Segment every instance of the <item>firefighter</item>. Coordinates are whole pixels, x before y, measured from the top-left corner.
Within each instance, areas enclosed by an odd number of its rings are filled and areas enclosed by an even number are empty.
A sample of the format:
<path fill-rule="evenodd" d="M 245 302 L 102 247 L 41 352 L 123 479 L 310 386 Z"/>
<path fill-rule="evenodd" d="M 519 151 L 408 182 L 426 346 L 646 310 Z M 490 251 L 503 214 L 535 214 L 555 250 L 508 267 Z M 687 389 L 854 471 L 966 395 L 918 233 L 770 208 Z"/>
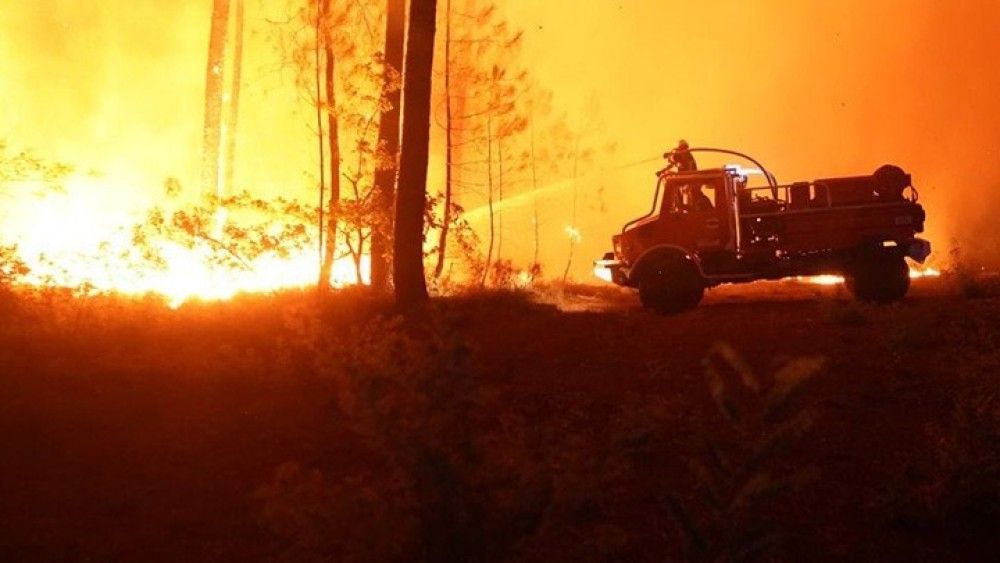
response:
<path fill-rule="evenodd" d="M 702 191 L 703 186 L 699 184 L 692 184 L 687 186 L 689 201 L 688 210 L 694 212 L 712 211 L 714 208 L 710 198 Z"/>
<path fill-rule="evenodd" d="M 692 172 L 697 170 L 697 164 L 692 154 L 689 149 L 689 145 L 685 140 L 681 139 L 677 147 L 665 155 L 669 160 L 672 166 L 676 167 L 676 170 L 681 173 L 688 172 Z"/>

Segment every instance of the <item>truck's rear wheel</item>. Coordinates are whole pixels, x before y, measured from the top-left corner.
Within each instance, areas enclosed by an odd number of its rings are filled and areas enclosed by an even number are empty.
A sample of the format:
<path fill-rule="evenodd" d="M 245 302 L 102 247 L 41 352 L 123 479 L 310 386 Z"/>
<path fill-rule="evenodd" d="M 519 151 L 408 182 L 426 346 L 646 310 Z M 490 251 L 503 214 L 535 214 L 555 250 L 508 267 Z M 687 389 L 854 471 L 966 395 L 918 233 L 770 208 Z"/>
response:
<path fill-rule="evenodd" d="M 869 253 L 859 258 L 850 268 L 845 277 L 847 287 L 858 300 L 880 303 L 888 303 L 900 300 L 907 294 L 910 284 L 909 269 L 903 256 L 894 252 Z"/>
<path fill-rule="evenodd" d="M 645 307 L 662 314 L 672 314 L 693 308 L 700 302 L 704 293 L 704 283 L 694 265 L 688 260 L 678 258 L 674 259 L 662 258 L 646 264 L 641 273 L 638 284 L 640 300 Z"/>

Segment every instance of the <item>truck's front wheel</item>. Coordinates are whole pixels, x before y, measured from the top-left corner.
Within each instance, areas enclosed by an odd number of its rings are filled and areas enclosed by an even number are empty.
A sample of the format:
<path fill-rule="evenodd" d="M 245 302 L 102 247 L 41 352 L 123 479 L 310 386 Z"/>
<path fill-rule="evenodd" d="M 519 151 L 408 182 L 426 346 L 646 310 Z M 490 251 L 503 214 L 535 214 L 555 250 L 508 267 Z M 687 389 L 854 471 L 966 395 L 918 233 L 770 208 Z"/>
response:
<path fill-rule="evenodd" d="M 662 314 L 673 314 L 695 307 L 704 295 L 704 283 L 694 265 L 686 259 L 667 259 L 663 258 L 649 263 L 643 268 L 638 284 L 640 300 L 645 307 Z"/>
<path fill-rule="evenodd" d="M 907 294 L 910 284 L 909 269 L 903 256 L 894 252 L 885 252 L 881 253 L 871 253 L 859 258 L 846 274 L 846 286 L 858 300 L 880 303 L 888 303 L 900 300 Z"/>

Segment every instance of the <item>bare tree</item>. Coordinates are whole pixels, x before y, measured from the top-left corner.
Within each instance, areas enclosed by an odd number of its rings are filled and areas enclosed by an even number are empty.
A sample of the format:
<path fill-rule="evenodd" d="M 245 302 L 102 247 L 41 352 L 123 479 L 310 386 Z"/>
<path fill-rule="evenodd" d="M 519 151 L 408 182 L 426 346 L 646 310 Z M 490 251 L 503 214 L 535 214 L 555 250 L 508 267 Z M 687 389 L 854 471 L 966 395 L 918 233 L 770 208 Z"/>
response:
<path fill-rule="evenodd" d="M 394 240 L 394 274 L 396 303 L 400 308 L 409 309 L 426 302 L 428 298 L 423 261 L 423 222 L 426 203 L 426 185 L 429 150 L 432 70 L 433 66 L 437 0 L 411 0 L 411 6 L 404 75 L 402 147 L 400 161 L 400 171 L 395 213 Z"/>
<path fill-rule="evenodd" d="M 439 279 L 443 272 L 446 253 L 453 194 L 453 173 L 455 141 L 454 136 L 455 130 L 452 124 L 453 116 L 453 105 L 451 83 L 452 33 L 452 5 L 451 0 L 446 0 L 445 27 L 444 66 L 446 154 L 445 182 L 444 199 L 441 226 L 434 277 Z"/>
<path fill-rule="evenodd" d="M 495 246 L 496 236 L 496 217 L 494 196 L 493 151 L 493 136 L 492 119 L 488 117 L 486 131 L 487 155 L 486 165 L 487 171 L 487 192 L 489 216 L 489 233 L 486 258 L 485 259 L 480 286 L 485 286 L 489 274 Z"/>
<path fill-rule="evenodd" d="M 232 195 L 234 191 L 235 156 L 241 88 L 243 57 L 245 22 L 245 0 L 236 0 L 233 14 L 234 22 L 232 70 L 229 93 L 229 110 L 225 127 L 226 148 L 224 161 L 225 169 L 223 189 L 227 195 Z"/>
<path fill-rule="evenodd" d="M 371 242 L 371 286 L 380 292 L 388 286 L 391 242 L 389 235 L 392 231 L 393 205 L 398 164 L 400 125 L 401 89 L 397 86 L 394 74 L 402 71 L 405 28 L 405 0 L 387 0 L 383 97 L 388 106 L 379 123 L 379 149 L 384 152 L 384 162 L 377 168 L 374 183 L 374 194 L 376 210 Z"/>
<path fill-rule="evenodd" d="M 223 109 L 225 60 L 230 8 L 230 0 L 214 0 L 211 22 L 206 73 L 205 109 L 203 137 L 202 187 L 207 193 L 219 195 L 220 185 L 220 152 L 222 136 L 222 115 Z"/>
<path fill-rule="evenodd" d="M 321 185 L 320 208 L 326 205 L 326 217 L 325 222 L 321 220 L 321 229 L 325 229 L 325 241 L 321 244 L 323 253 L 319 283 L 320 287 L 328 287 L 336 253 L 337 213 L 337 205 L 340 199 L 340 186 L 341 176 L 339 135 L 336 88 L 336 71 L 337 59 L 334 49 L 333 27 L 334 23 L 330 6 L 330 0 L 319 0 L 316 22 L 316 32 L 317 36 L 316 55 L 317 93 L 320 87 L 320 72 L 323 76 L 322 82 L 325 95 L 324 102 L 317 105 L 319 111 L 325 109 L 327 120 L 326 130 L 329 153 L 329 194 L 323 202 L 323 185 Z M 320 143 L 322 143 L 322 119 L 318 116 Z M 322 49 L 322 64 L 319 53 Z M 322 161 L 322 147 L 320 153 Z"/>
<path fill-rule="evenodd" d="M 437 261 L 434 274 L 438 278 L 445 270 L 454 204 L 464 190 L 481 191 L 490 211 L 490 226 L 481 283 L 485 283 L 495 256 L 503 252 L 502 203 L 515 160 L 512 156 L 510 138 L 518 132 L 519 120 L 514 117 L 518 112 L 516 101 L 524 74 L 506 70 L 516 60 L 522 34 L 513 30 L 501 17 L 497 3 L 489 0 L 466 0 L 461 8 L 452 9 L 450 0 L 444 20 L 446 26 L 444 46 L 444 87 L 443 118 L 438 124 L 444 129 L 446 141 L 446 166 L 443 192 L 445 203 L 441 208 L 442 217 L 438 224 Z"/>

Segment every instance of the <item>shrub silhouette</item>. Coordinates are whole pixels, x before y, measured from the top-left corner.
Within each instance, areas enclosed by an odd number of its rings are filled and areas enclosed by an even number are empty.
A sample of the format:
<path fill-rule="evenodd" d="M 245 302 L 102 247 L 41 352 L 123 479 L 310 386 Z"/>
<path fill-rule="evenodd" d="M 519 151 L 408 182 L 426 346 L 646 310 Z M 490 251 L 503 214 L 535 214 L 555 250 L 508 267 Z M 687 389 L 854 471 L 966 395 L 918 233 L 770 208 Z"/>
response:
<path fill-rule="evenodd" d="M 818 416 L 814 409 L 798 407 L 797 403 L 806 383 L 821 370 L 824 362 L 823 358 L 809 357 L 792 360 L 776 371 L 771 382 L 765 385 L 729 344 L 716 343 L 704 361 L 705 375 L 716 408 L 724 422 L 723 435 L 720 440 L 706 433 L 702 438 L 702 456 L 689 459 L 688 464 L 697 484 L 694 492 L 683 499 L 675 493 L 666 495 L 664 502 L 689 546 L 688 558 L 692 560 L 721 561 L 740 561 L 752 559 L 777 542 L 779 530 L 759 513 L 759 507 L 777 495 L 794 490 L 815 477 L 815 469 L 802 469 L 776 475 L 776 462 L 784 451 L 809 432 Z"/>

